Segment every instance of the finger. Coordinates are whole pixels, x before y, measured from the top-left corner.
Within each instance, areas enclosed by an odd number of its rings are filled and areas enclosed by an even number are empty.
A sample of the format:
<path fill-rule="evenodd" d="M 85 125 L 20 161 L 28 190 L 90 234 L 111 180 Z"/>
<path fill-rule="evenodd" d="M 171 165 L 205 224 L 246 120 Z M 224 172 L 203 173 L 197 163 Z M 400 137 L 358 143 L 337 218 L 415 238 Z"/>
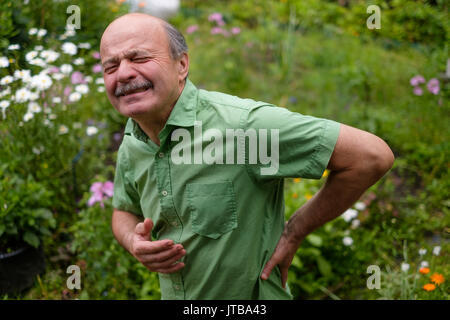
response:
<path fill-rule="evenodd" d="M 156 272 L 168 274 L 166 273 L 173 273 L 177 272 L 181 269 L 184 268 L 185 264 L 183 262 L 179 262 L 167 268 L 164 268 L 156 270 Z"/>
<path fill-rule="evenodd" d="M 288 268 L 283 267 L 281 270 L 282 286 L 284 289 L 286 286 L 286 284 L 288 276 Z"/>
<path fill-rule="evenodd" d="M 167 239 L 168 240 L 148 241 L 138 241 L 135 248 L 134 253 L 137 255 L 153 254 L 166 250 L 170 249 L 174 246 L 173 240 Z"/>
<path fill-rule="evenodd" d="M 167 268 L 171 266 L 180 259 L 186 254 L 185 250 L 183 250 L 171 258 L 170 258 L 165 261 L 161 262 L 155 262 L 147 265 L 152 268 L 155 269 Z"/>
<path fill-rule="evenodd" d="M 261 279 L 266 280 L 268 279 L 270 275 L 272 270 L 276 265 L 277 264 L 274 259 L 273 256 L 266 264 L 261 275 Z"/>
<path fill-rule="evenodd" d="M 162 262 L 172 258 L 180 253 L 183 249 L 182 245 L 177 244 L 169 249 L 160 251 L 161 252 L 150 254 L 148 254 L 140 256 L 141 261 L 146 264 Z"/>
<path fill-rule="evenodd" d="M 150 234 L 153 227 L 153 222 L 151 219 L 147 218 L 142 222 L 138 223 L 135 228 L 135 233 L 136 233 L 142 236 L 147 240 L 151 239 L 150 238 Z"/>

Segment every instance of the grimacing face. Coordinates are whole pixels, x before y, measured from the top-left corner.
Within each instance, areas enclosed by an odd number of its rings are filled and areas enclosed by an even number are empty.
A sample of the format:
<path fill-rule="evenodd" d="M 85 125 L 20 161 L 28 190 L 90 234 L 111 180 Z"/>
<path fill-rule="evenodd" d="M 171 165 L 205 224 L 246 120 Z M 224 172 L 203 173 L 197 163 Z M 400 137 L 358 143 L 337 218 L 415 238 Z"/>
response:
<path fill-rule="evenodd" d="M 108 27 L 103 36 L 100 49 L 104 73 L 104 79 L 107 95 L 111 103 L 122 115 L 138 120 L 146 119 L 150 116 L 164 115 L 175 103 L 182 90 L 188 67 L 187 53 L 181 59 L 175 60 L 171 58 L 167 35 L 163 27 L 158 23 L 149 23 L 136 18 L 132 21 L 123 18 L 124 21 L 117 21 Z"/>

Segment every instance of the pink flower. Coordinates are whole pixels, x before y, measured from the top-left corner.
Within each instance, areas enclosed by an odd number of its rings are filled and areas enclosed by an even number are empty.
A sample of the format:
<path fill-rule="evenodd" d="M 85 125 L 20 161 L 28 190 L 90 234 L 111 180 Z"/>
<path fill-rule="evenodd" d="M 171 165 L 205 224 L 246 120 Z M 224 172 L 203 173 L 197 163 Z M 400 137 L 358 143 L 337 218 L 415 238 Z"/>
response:
<path fill-rule="evenodd" d="M 92 195 L 89 199 L 87 205 L 90 207 L 94 205 L 95 203 L 99 202 L 101 207 L 104 208 L 104 205 L 103 200 L 105 199 L 113 196 L 114 185 L 112 181 L 108 181 L 104 183 L 100 182 L 96 182 L 91 185 L 90 190 L 93 194 Z"/>
<path fill-rule="evenodd" d="M 51 66 L 53 67 L 49 68 L 49 73 L 57 73 L 61 70 L 57 67 L 55 66 Z"/>
<path fill-rule="evenodd" d="M 98 73 L 102 71 L 102 67 L 101 64 L 96 64 L 92 67 L 92 70 L 94 73 Z"/>
<path fill-rule="evenodd" d="M 234 27 L 231 29 L 231 33 L 234 34 L 239 34 L 241 31 L 242 30 L 238 27 Z"/>
<path fill-rule="evenodd" d="M 419 75 L 417 75 L 410 79 L 410 83 L 412 86 L 416 86 L 422 83 L 425 83 L 425 80 L 423 76 Z"/>
<path fill-rule="evenodd" d="M 72 90 L 71 87 L 67 86 L 64 90 L 64 94 L 65 96 L 69 96 Z"/>
<path fill-rule="evenodd" d="M 223 20 L 223 18 L 222 14 L 218 13 L 214 13 L 212 14 L 208 17 L 209 22 L 210 21 L 219 21 Z"/>
<path fill-rule="evenodd" d="M 427 88 L 429 91 L 435 95 L 437 95 L 439 93 L 440 89 L 439 84 L 439 80 L 435 78 L 431 78 L 427 84 Z"/>
<path fill-rule="evenodd" d="M 83 74 L 81 72 L 77 71 L 75 71 L 71 76 L 71 80 L 72 84 L 76 84 L 85 83 Z"/>
<path fill-rule="evenodd" d="M 98 52 L 93 52 L 92 55 L 95 59 L 100 59 L 100 53 Z"/>
<path fill-rule="evenodd" d="M 214 35 L 217 34 L 223 34 L 224 30 L 222 28 L 218 27 L 214 27 L 212 28 L 210 33 Z"/>
<path fill-rule="evenodd" d="M 198 25 L 193 25 L 189 26 L 186 30 L 187 35 L 188 34 L 192 34 L 193 33 L 199 29 Z"/>
<path fill-rule="evenodd" d="M 417 86 L 415 86 L 413 90 L 413 93 L 418 96 L 421 96 L 423 93 L 423 91 L 421 87 Z"/>

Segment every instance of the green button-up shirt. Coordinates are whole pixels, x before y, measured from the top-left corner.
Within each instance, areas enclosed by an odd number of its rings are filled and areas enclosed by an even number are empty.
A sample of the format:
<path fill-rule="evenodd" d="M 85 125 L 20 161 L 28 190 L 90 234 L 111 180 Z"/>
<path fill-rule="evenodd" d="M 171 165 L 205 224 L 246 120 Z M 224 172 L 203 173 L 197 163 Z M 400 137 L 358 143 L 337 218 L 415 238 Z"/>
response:
<path fill-rule="evenodd" d="M 152 234 L 153 239 L 170 239 L 185 246 L 186 254 L 182 260 L 185 264 L 184 268 L 173 274 L 159 274 L 162 299 L 292 299 L 289 288 L 282 289 L 280 269 L 275 267 L 268 280 L 261 280 L 260 276 L 266 263 L 270 258 L 282 233 L 284 225 L 284 203 L 283 186 L 285 177 L 299 177 L 319 179 L 328 164 L 338 136 L 340 126 L 337 122 L 303 115 L 266 103 L 215 92 L 198 89 L 188 80 L 163 129 L 159 134 L 160 146 L 150 140 L 133 119 L 128 120 L 123 141 L 118 152 L 114 186 L 113 207 L 152 219 L 154 223 Z"/>

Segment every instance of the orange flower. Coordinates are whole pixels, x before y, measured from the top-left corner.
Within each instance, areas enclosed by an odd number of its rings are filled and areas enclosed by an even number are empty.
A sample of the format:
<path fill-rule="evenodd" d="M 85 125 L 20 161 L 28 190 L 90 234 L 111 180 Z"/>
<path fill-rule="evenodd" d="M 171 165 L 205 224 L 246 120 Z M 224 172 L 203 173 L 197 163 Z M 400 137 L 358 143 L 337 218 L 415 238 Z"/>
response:
<path fill-rule="evenodd" d="M 425 267 L 421 268 L 420 267 L 419 272 L 422 274 L 428 274 L 430 271 L 430 269 Z"/>
<path fill-rule="evenodd" d="M 140 2 L 138 5 L 138 7 L 142 8 L 145 7 L 146 3 L 144 2 Z"/>
<path fill-rule="evenodd" d="M 323 176 L 323 178 L 328 176 L 329 175 L 329 171 L 327 168 L 323 173 L 322 178 Z"/>
<path fill-rule="evenodd" d="M 296 193 L 297 192 L 293 193 L 292 197 L 294 198 L 298 198 L 298 194 Z"/>
<path fill-rule="evenodd" d="M 442 284 L 445 280 L 442 274 L 434 273 L 431 277 L 431 281 L 438 285 Z"/>
<path fill-rule="evenodd" d="M 428 283 L 429 284 L 425 284 L 423 287 L 424 290 L 428 291 L 432 291 L 436 288 L 434 284 Z"/>
<path fill-rule="evenodd" d="M 306 200 L 307 199 L 308 200 L 312 198 L 312 195 L 308 193 L 305 195 Z"/>
<path fill-rule="evenodd" d="M 294 183 L 299 183 L 301 180 L 301 178 L 294 178 L 293 182 L 294 180 Z"/>

